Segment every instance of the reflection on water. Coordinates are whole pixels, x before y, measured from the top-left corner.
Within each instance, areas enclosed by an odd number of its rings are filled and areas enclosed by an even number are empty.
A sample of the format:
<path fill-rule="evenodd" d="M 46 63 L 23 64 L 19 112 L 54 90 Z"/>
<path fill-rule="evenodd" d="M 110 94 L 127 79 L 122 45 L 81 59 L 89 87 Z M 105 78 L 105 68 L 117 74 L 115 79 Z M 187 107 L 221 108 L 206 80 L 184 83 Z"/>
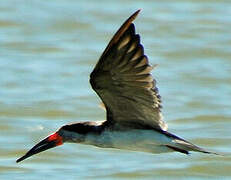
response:
<path fill-rule="evenodd" d="M 231 85 L 231 49 L 230 22 L 231 8 L 229 1 L 171 1 L 159 2 L 141 1 L 137 2 L 119 1 L 103 1 L 103 5 L 97 1 L 51 1 L 47 2 L 38 0 L 20 4 L 16 1 L 2 1 L 0 7 L 0 130 L 1 134 L 0 139 L 0 179 L 51 179 L 79 179 L 151 179 L 155 178 L 160 179 L 228 179 L 231 175 L 230 168 L 231 156 L 224 157 L 194 153 L 190 157 L 176 153 L 155 155 L 139 152 L 132 152 L 110 149 L 101 149 L 90 146 L 68 144 L 37 155 L 20 164 L 16 164 L 15 160 L 40 140 L 62 125 L 72 121 L 95 120 L 101 120 L 105 118 L 105 112 L 98 107 L 100 100 L 90 87 L 88 81 L 89 75 L 102 51 L 115 31 L 127 17 L 139 8 L 143 9 L 141 13 L 135 22 L 137 30 L 141 35 L 145 50 L 152 64 L 160 64 L 152 73 L 157 80 L 159 89 L 163 100 L 163 112 L 168 123 L 170 131 L 201 146 L 212 150 L 229 153 L 231 146 L 230 139 L 231 113 L 230 109 Z"/>

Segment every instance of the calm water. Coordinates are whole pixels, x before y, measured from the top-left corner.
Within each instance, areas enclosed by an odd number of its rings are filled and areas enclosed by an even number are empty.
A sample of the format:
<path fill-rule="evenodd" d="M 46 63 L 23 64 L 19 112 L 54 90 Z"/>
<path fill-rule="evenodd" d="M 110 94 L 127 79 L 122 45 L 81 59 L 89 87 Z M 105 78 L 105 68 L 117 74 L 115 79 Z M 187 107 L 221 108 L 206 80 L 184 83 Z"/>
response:
<path fill-rule="evenodd" d="M 182 0 L 156 1 L 89 1 L 64 1 L 60 0 L 46 1 L 39 0 L 27 1 L 8 0 L 0 2 L 0 144 L 0 179 L 28 179 L 32 180 L 57 179 L 160 179 L 231 179 L 231 156 L 222 157 L 197 153 L 187 156 L 177 153 L 154 155 L 147 153 L 98 148 L 75 144 L 68 144 L 45 152 L 31 158 L 19 164 L 14 163 L 16 159 L 21 156 L 36 143 L 62 125 L 73 121 L 94 120 L 103 120 L 106 113 L 97 106 L 101 102 L 88 83 L 89 75 L 103 50 L 114 33 L 124 20 L 136 10 L 142 7 L 142 11 L 135 22 L 137 30 L 141 35 L 145 50 L 152 64 L 160 64 L 152 73 L 157 80 L 159 89 L 163 100 L 163 112 L 170 131 L 196 144 L 209 149 L 221 152 L 230 153 L 231 145 L 231 48 L 231 1 L 199 0 L 186 1 Z"/>

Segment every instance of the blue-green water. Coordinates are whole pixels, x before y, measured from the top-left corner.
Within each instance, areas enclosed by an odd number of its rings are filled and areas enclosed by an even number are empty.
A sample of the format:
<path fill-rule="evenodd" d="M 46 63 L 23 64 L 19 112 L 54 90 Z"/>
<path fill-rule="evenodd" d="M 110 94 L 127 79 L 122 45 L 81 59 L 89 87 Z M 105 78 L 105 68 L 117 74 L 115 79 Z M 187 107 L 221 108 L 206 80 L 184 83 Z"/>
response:
<path fill-rule="evenodd" d="M 115 31 L 119 28 L 123 21 L 136 10 L 143 8 L 135 23 L 137 31 L 141 36 L 143 45 L 151 63 L 160 65 L 152 72 L 156 79 L 163 102 L 163 112 L 170 131 L 196 144 L 218 152 L 230 153 L 231 145 L 231 55 L 231 1 L 197 0 L 186 1 L 182 0 L 154 1 L 76 1 L 72 0 L 64 1 L 60 0 L 46 1 L 39 0 L 25 1 L 10 0 L 0 2 L 0 151 L 0 179 L 26 179 L 30 180 L 57 179 L 173 179 L 229 179 L 231 175 L 231 156 L 226 157 L 194 153 L 190 157 L 177 153 L 154 155 L 147 153 L 98 148 L 75 144 L 66 144 L 37 155 L 19 164 L 14 163 L 16 159 L 22 155 L 41 139 L 54 131 L 62 125 L 70 122 L 89 120 L 95 121 L 105 119 L 105 112 L 98 107 L 100 100 L 91 88 L 89 82 L 89 75 L 105 47 Z"/>

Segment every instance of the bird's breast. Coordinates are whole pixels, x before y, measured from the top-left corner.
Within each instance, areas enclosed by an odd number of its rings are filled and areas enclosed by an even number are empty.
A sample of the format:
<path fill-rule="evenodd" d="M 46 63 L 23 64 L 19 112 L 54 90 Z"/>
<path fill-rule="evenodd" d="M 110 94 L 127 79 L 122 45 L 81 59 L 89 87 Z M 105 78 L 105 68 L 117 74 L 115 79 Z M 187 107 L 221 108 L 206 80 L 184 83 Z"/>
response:
<path fill-rule="evenodd" d="M 100 134 L 101 135 L 97 135 L 89 134 L 86 138 L 84 144 L 89 144 L 105 148 L 110 148 L 125 149 L 135 151 L 142 151 L 146 152 L 159 153 L 168 151 L 168 149 L 164 145 L 170 144 L 172 140 L 164 135 L 156 131 L 152 130 L 141 130 L 119 131 L 111 131 L 107 130 Z"/>

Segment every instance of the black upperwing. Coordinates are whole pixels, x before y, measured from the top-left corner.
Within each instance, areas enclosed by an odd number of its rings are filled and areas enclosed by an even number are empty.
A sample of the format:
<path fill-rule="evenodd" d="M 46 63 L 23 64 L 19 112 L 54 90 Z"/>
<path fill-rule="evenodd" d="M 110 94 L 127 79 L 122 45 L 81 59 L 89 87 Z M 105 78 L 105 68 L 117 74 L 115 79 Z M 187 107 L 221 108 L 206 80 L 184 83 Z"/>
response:
<path fill-rule="evenodd" d="M 140 10 L 137 10 L 132 16 L 127 19 L 114 36 L 108 45 L 90 76 L 90 83 L 105 105 L 107 113 L 107 119 L 108 123 L 114 123 L 125 126 L 142 128 L 143 127 L 147 127 L 164 130 L 167 130 L 167 125 L 162 119 L 160 108 L 161 108 L 160 102 L 161 104 L 160 96 L 156 87 L 156 83 L 151 74 L 152 67 L 149 64 L 147 56 L 144 53 L 143 47 L 140 43 L 140 36 L 135 33 L 135 27 L 132 22 L 136 17 Z"/>

